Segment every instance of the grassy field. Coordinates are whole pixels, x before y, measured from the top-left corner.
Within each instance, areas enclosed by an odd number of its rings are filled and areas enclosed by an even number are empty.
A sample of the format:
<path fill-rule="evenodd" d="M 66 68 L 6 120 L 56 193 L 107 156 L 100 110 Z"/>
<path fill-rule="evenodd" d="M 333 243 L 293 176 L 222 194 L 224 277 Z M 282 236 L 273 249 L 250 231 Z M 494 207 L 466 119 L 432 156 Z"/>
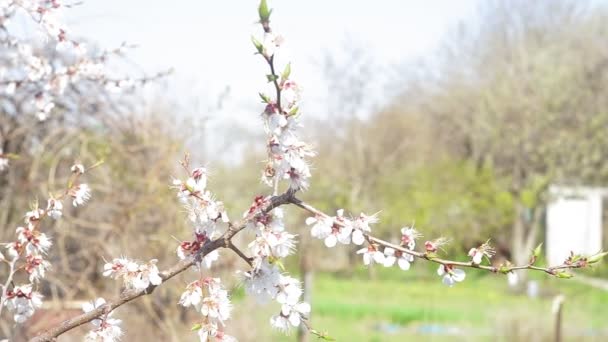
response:
<path fill-rule="evenodd" d="M 432 268 L 418 270 L 414 272 L 400 272 L 395 269 L 377 269 L 376 280 L 371 280 L 364 269 L 348 277 L 332 274 L 317 274 L 314 281 L 312 325 L 318 330 L 327 331 L 338 341 L 535 341 L 552 341 L 554 321 L 552 313 L 552 304 L 554 296 L 561 294 L 565 295 L 563 329 L 566 341 L 608 341 L 608 292 L 591 288 L 571 280 L 559 280 L 540 275 L 534 278 L 540 286 L 541 294 L 538 298 L 529 298 L 524 294 L 512 293 L 507 286 L 505 278 L 497 275 L 479 273 L 474 270 L 468 272 L 466 281 L 451 288 L 442 285 L 438 276 L 433 274 Z M 273 303 L 262 308 L 251 303 L 236 313 L 236 319 L 245 325 L 246 334 L 239 334 L 242 341 L 295 341 L 295 336 L 285 337 L 268 329 L 268 316 L 279 309 Z M 255 309 L 259 314 L 244 323 L 241 318 Z M 235 301 L 249 301 L 235 297 Z"/>

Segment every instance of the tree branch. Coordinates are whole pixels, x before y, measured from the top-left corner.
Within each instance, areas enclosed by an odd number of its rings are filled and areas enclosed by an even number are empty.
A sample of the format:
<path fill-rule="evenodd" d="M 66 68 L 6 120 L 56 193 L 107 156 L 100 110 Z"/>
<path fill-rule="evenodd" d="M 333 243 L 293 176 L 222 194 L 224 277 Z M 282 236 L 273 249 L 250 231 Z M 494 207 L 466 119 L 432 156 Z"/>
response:
<path fill-rule="evenodd" d="M 247 263 L 251 266 L 254 258 L 252 257 L 248 257 L 237 247 L 231 242 L 233 241 L 229 241 L 227 247 L 231 249 L 232 250 Z"/>
<path fill-rule="evenodd" d="M 163 284 L 168 280 L 190 268 L 197 263 L 196 260 L 199 260 L 210 252 L 219 248 L 229 248 L 233 250 L 242 257 L 247 258 L 241 255 L 240 250 L 232 245 L 231 239 L 246 227 L 248 222 L 258 217 L 267 213 L 276 207 L 293 202 L 295 191 L 290 189 L 285 193 L 281 195 L 272 197 L 258 210 L 251 213 L 235 224 L 231 224 L 224 236 L 209 242 L 203 246 L 198 257 L 181 261 L 160 274 L 163 281 L 159 286 Z M 49 342 L 53 341 L 62 334 L 112 311 L 119 307 L 145 295 L 151 294 L 157 286 L 151 285 L 146 290 L 128 290 L 123 292 L 119 298 L 100 307 L 67 320 L 61 323 L 57 326 L 51 328 L 31 339 L 30 342 Z"/>
<path fill-rule="evenodd" d="M 364 233 L 369 243 L 374 243 L 385 247 L 389 247 L 409 255 L 432 262 L 444 265 L 449 265 L 474 268 L 485 270 L 495 273 L 501 273 L 505 274 L 515 270 L 528 269 L 544 272 L 555 276 L 558 270 L 580 268 L 587 266 L 586 262 L 576 262 L 569 264 L 565 264 L 549 267 L 543 267 L 535 266 L 531 263 L 524 265 L 504 265 L 500 267 L 481 265 L 476 264 L 471 261 L 465 262 L 439 258 L 432 254 L 411 250 L 403 247 L 383 240 L 366 233 Z M 319 210 L 293 196 L 291 203 L 317 216 L 324 217 L 332 217 Z M 341 222 L 334 220 L 334 224 L 344 226 Z"/>

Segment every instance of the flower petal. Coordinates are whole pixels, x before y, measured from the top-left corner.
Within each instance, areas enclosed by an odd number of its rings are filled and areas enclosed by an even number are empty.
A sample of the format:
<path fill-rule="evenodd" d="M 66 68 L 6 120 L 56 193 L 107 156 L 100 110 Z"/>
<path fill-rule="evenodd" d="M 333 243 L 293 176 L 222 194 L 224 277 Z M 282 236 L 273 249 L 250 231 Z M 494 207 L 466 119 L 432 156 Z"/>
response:
<path fill-rule="evenodd" d="M 464 270 L 460 269 L 454 269 L 452 272 L 452 277 L 454 281 L 460 282 L 464 280 L 466 275 Z"/>
<path fill-rule="evenodd" d="M 410 269 L 410 263 L 406 258 L 402 257 L 400 258 L 397 260 L 399 266 L 402 270 L 406 271 Z"/>
<path fill-rule="evenodd" d="M 326 246 L 326 247 L 330 248 L 335 246 L 337 242 L 337 239 L 335 235 L 332 234 L 325 238 L 324 242 Z"/>
<path fill-rule="evenodd" d="M 445 274 L 442 280 L 443 284 L 448 285 L 446 286 L 452 287 L 454 285 L 454 281 L 450 275 L 449 274 Z"/>

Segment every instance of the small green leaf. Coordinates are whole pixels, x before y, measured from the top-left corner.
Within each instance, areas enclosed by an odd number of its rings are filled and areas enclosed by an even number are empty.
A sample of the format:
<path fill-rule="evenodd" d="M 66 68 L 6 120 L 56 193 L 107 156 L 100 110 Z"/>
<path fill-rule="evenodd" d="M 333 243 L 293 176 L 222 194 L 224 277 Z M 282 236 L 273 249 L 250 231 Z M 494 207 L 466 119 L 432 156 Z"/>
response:
<path fill-rule="evenodd" d="M 258 6 L 258 11 L 261 23 L 262 22 L 267 22 L 269 19 L 271 12 L 268 7 L 267 2 L 266 0 L 261 0 L 259 7 Z"/>
<path fill-rule="evenodd" d="M 262 43 L 253 36 L 252 35 L 251 39 L 258 53 L 262 54 L 263 52 L 263 47 Z"/>
<path fill-rule="evenodd" d="M 193 325 L 191 329 L 191 331 L 197 331 L 201 329 L 202 327 L 203 326 L 199 323 L 198 323 L 194 325 Z"/>
<path fill-rule="evenodd" d="M 289 112 L 288 115 L 291 116 L 297 114 L 297 113 L 299 109 L 299 107 L 298 106 L 294 106 Z"/>
<path fill-rule="evenodd" d="M 503 274 L 507 274 L 511 271 L 509 267 L 505 265 L 501 265 L 498 270 L 498 272 L 502 273 Z"/>
<path fill-rule="evenodd" d="M 261 98 L 264 103 L 269 103 L 271 98 L 266 95 L 262 93 L 259 93 L 260 98 Z"/>
<path fill-rule="evenodd" d="M 281 76 L 283 80 L 287 80 L 289 78 L 291 71 L 291 63 L 288 63 L 285 67 L 285 68 Z"/>
<path fill-rule="evenodd" d="M 285 267 L 282 262 L 280 258 L 272 257 L 272 256 L 268 258 L 269 263 L 275 265 L 276 265 L 283 271 L 287 270 L 285 268 Z"/>
<path fill-rule="evenodd" d="M 330 336 L 329 336 L 327 332 L 320 332 L 314 329 L 310 329 L 310 333 L 317 336 L 319 340 L 320 339 L 328 341 L 336 341 L 335 339 Z"/>
<path fill-rule="evenodd" d="M 438 254 L 437 254 L 433 252 L 427 252 L 426 255 L 427 258 L 433 260 L 431 259 L 435 259 L 439 257 Z"/>
<path fill-rule="evenodd" d="M 278 76 L 273 74 L 270 74 L 266 75 L 268 82 L 273 82 L 277 80 L 278 78 Z"/>
<path fill-rule="evenodd" d="M 534 249 L 533 253 L 534 257 L 538 258 L 540 256 L 542 249 L 543 243 L 541 243 Z"/>
<path fill-rule="evenodd" d="M 597 263 L 598 262 L 603 258 L 608 255 L 608 252 L 601 252 L 597 254 L 588 258 L 587 260 L 589 264 Z"/>
<path fill-rule="evenodd" d="M 565 271 L 558 271 L 560 272 L 556 272 L 555 275 L 556 277 L 564 279 L 568 279 L 573 277 L 573 274 L 569 273 Z"/>

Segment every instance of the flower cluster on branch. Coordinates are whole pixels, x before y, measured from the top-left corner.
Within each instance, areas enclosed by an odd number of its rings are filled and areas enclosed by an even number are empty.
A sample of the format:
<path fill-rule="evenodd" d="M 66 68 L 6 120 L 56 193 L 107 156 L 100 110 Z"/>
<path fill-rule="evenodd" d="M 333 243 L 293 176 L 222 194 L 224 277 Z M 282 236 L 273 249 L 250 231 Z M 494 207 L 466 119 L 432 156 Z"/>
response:
<path fill-rule="evenodd" d="M 57 220 L 63 217 L 64 200 L 71 198 L 74 207 L 83 205 L 91 197 L 89 185 L 80 182 L 81 175 L 85 173 L 85 166 L 76 163 L 71 169 L 71 175 L 65 190 L 61 193 L 50 195 L 45 209 L 41 208 L 39 202 L 33 202 L 31 210 L 24 215 L 24 225 L 15 229 L 16 237 L 15 241 L 0 244 L 4 246 L 4 252 L 0 251 L 0 262 L 8 266 L 8 272 L 7 277 L 0 286 L 1 293 L 0 302 L 0 315 L 5 307 L 13 313 L 15 322 L 23 324 L 42 304 L 42 296 L 36 289 L 41 280 L 51 267 L 51 263 L 47 260 L 47 255 L 52 245 L 52 240 L 43 230 L 43 221 L 48 218 Z M 26 277 L 29 282 L 17 285 L 17 281 L 21 281 Z"/>

